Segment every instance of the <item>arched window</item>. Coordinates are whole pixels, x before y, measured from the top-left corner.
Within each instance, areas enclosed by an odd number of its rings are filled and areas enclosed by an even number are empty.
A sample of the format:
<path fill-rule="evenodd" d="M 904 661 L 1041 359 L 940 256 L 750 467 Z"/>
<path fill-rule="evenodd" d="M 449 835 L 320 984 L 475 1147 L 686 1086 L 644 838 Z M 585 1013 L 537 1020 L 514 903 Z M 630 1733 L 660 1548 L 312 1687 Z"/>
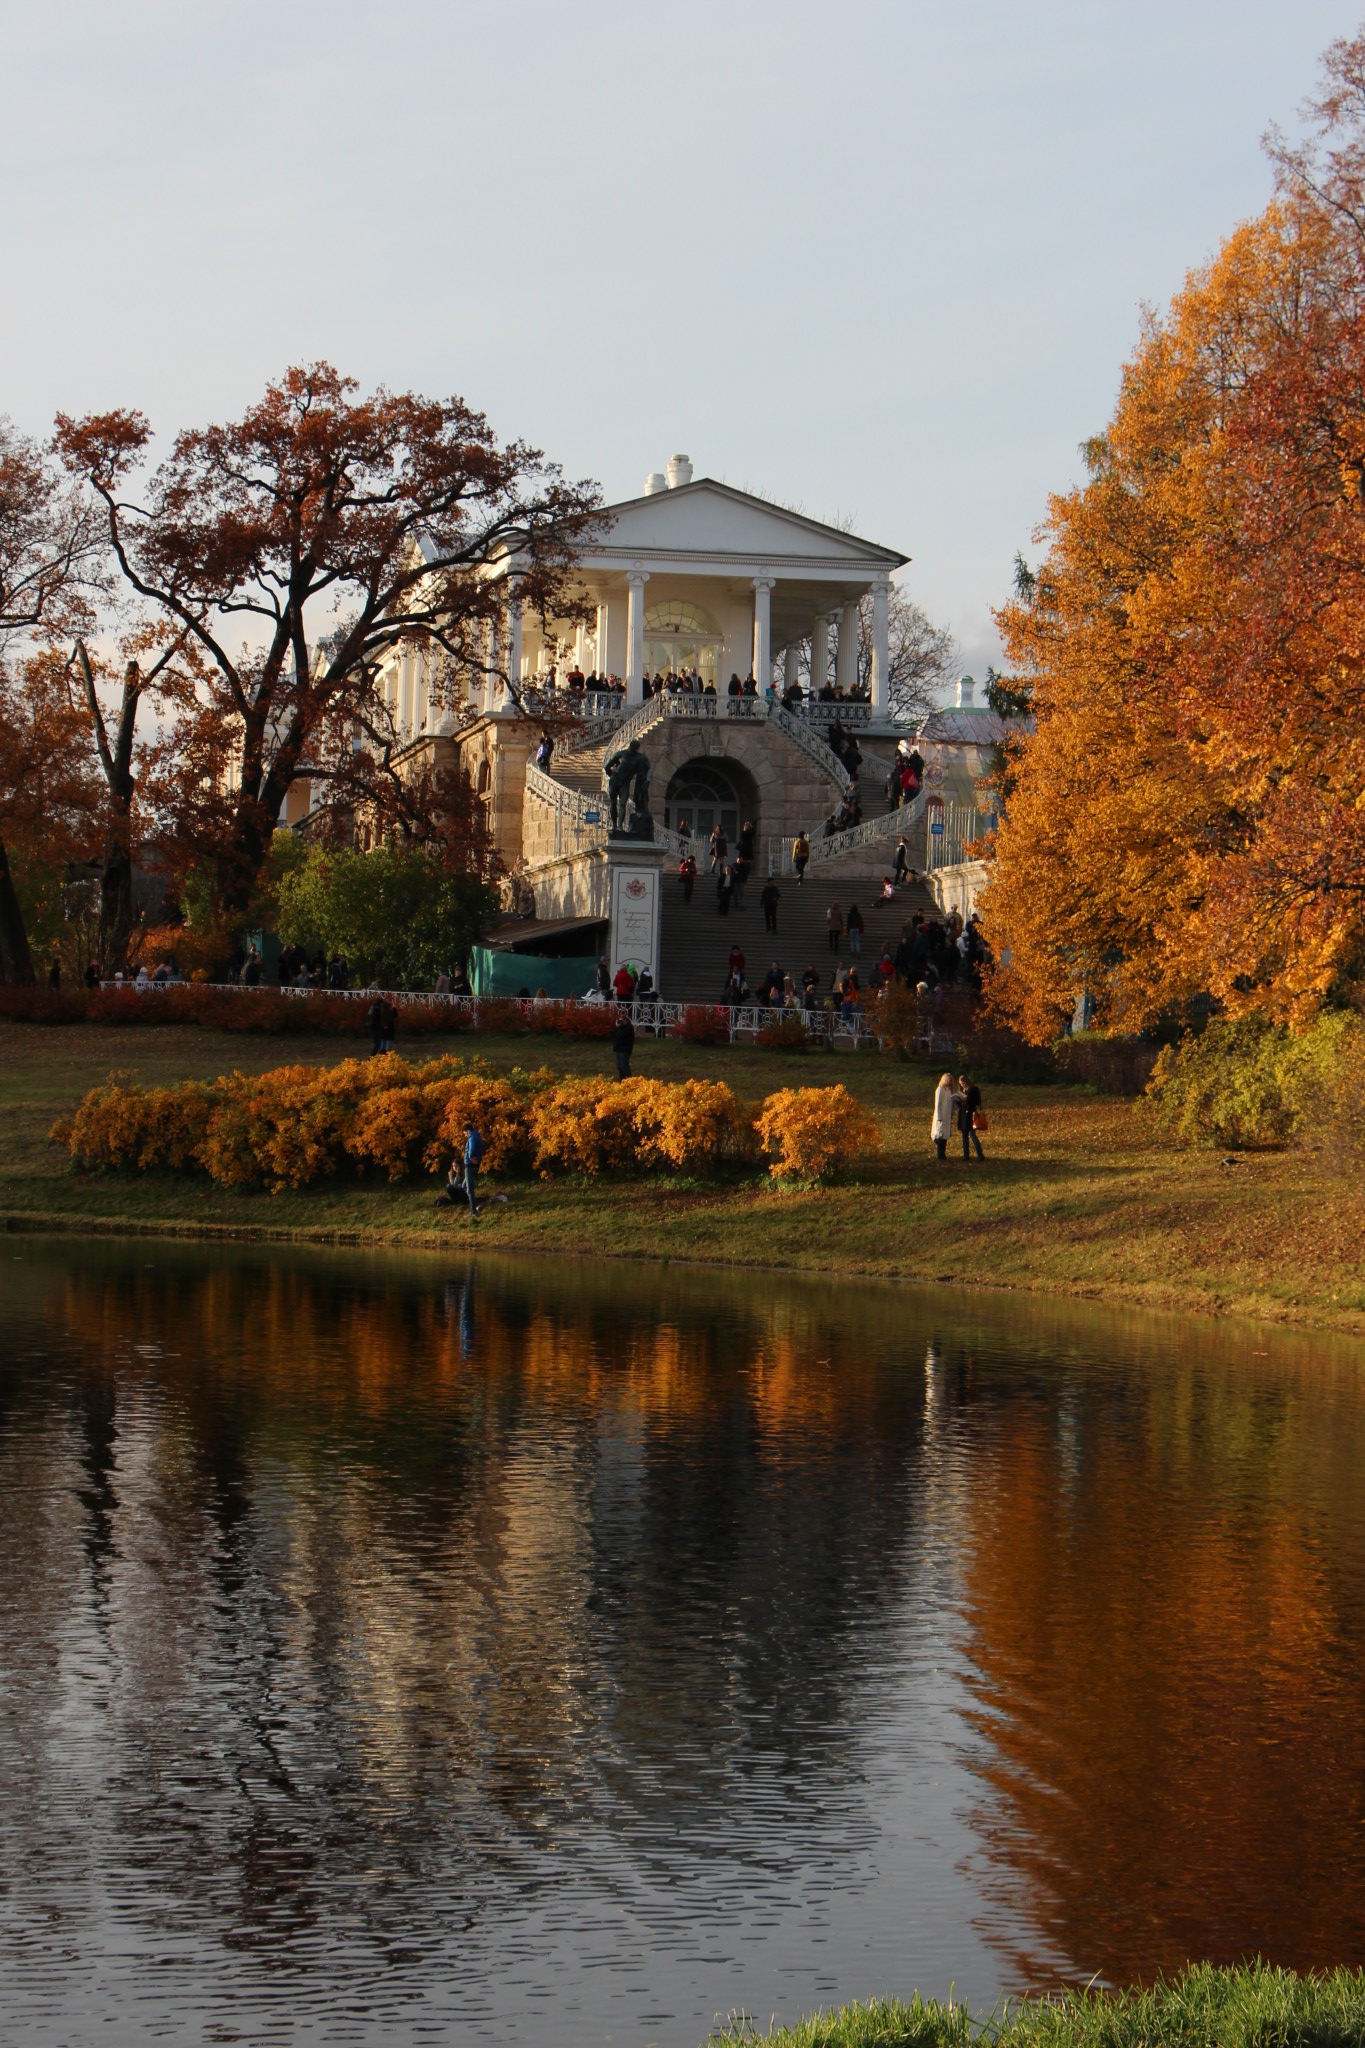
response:
<path fill-rule="evenodd" d="M 684 600 L 667 600 L 647 607 L 644 614 L 645 666 L 648 674 L 678 674 L 698 672 L 704 680 L 716 681 L 724 638 L 712 617 L 698 605 Z"/>
<path fill-rule="evenodd" d="M 691 763 L 678 770 L 669 783 L 666 799 L 665 824 L 676 830 L 686 821 L 694 840 L 705 840 L 715 825 L 720 824 L 733 847 L 741 821 L 742 800 L 736 785 L 725 772 L 709 763 Z"/>
<path fill-rule="evenodd" d="M 491 778 L 490 763 L 485 759 L 480 762 L 477 773 L 476 792 L 479 796 L 487 795 L 490 786 Z"/>

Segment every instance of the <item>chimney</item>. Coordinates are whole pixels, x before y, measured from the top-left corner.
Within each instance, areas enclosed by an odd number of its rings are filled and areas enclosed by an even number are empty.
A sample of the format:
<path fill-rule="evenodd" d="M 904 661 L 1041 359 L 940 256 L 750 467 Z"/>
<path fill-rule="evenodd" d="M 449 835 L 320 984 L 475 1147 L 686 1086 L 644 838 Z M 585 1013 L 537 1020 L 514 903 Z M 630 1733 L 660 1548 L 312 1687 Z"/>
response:
<path fill-rule="evenodd" d="M 661 472 L 651 472 L 646 479 L 644 490 L 644 495 L 653 495 L 665 491 L 669 486 L 668 478 Z"/>
<path fill-rule="evenodd" d="M 693 475 L 693 467 L 689 457 L 684 454 L 675 454 L 670 457 L 667 467 L 667 484 L 669 489 L 675 489 L 691 483 Z"/>
<path fill-rule="evenodd" d="M 971 675 L 959 676 L 957 683 L 956 709 L 976 709 L 974 702 L 975 682 Z"/>

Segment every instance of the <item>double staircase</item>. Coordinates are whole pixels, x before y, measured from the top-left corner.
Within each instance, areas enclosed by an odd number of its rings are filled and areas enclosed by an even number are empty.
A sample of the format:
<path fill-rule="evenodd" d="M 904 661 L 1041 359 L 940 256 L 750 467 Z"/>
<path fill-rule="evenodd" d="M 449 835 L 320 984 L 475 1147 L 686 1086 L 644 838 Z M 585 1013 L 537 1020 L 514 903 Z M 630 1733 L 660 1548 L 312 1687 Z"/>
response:
<path fill-rule="evenodd" d="M 809 820 L 812 857 L 801 886 L 791 871 L 789 838 L 762 841 L 742 901 L 721 917 L 706 846 L 692 846 L 699 868 L 691 905 L 685 903 L 676 865 L 681 851 L 676 835 L 655 824 L 664 849 L 660 992 L 668 1002 L 719 1002 L 723 996 L 731 947 L 737 943 L 746 956 L 746 976 L 754 989 L 774 959 L 799 982 L 806 965 L 815 967 L 827 992 L 835 967 L 852 964 L 846 935 L 832 954 L 827 943 L 827 911 L 836 902 L 844 915 L 855 902 L 866 921 L 859 964 L 869 970 L 888 940 L 893 948 L 915 910 L 936 915 L 934 900 L 921 882 L 901 889 L 890 905 L 878 902 L 883 879 L 893 868 L 897 838 L 906 836 L 912 865 L 922 860 L 924 822 L 922 801 L 894 812 L 885 810 L 884 779 L 894 754 L 894 739 L 878 742 L 860 731 L 864 824 L 828 839 L 821 836 L 822 819 Z M 825 772 L 832 810 L 850 783 L 846 770 L 818 732 L 798 716 L 760 701 L 664 697 L 649 700 L 605 730 L 599 722 L 557 749 L 548 774 L 528 769 L 527 799 L 554 810 L 556 855 L 582 853 L 607 842 L 607 806 L 602 784 L 605 756 L 666 720 L 682 717 L 699 724 L 740 719 L 773 725 Z M 780 891 L 776 936 L 766 932 L 759 898 L 770 871 Z"/>

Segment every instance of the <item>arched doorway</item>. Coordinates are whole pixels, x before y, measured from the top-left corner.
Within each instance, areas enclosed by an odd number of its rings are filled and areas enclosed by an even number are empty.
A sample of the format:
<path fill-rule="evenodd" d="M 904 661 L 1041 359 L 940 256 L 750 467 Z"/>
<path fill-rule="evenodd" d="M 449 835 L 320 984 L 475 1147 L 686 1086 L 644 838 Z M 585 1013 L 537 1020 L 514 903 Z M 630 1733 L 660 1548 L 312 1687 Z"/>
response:
<path fill-rule="evenodd" d="M 753 798 L 745 798 L 739 779 L 713 761 L 687 763 L 672 776 L 666 793 L 664 824 L 677 831 L 685 821 L 695 842 L 704 842 L 716 824 L 720 825 L 733 846 L 743 817 L 754 817 Z"/>

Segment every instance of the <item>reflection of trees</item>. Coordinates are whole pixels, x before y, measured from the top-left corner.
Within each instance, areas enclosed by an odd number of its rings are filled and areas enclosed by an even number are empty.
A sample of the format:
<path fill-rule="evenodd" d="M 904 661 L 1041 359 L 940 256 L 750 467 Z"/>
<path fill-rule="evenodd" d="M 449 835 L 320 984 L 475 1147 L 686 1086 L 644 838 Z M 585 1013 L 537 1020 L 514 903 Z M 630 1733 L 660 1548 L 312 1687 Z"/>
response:
<path fill-rule="evenodd" d="M 798 1303 L 741 1286 L 555 1272 L 538 1284 L 485 1267 L 447 1283 L 426 1267 L 226 1256 L 124 1261 L 98 1251 L 75 1269 L 53 1265 L 47 1312 L 80 1361 L 60 1395 L 76 1440 L 111 1445 L 96 1506 L 82 1505 L 81 1541 L 109 1549 L 108 1654 L 118 1669 L 102 1740 L 115 1763 L 105 1813 L 174 1911 L 207 1916 L 239 1945 L 301 1937 L 319 1914 L 320 1884 L 363 1887 L 377 1928 L 387 1887 L 412 1924 L 412 1882 L 439 1878 L 442 1913 L 461 1897 L 473 1915 L 500 1866 L 537 1882 L 586 1835 L 606 1831 L 661 1868 L 715 1849 L 759 1867 L 755 1883 L 802 1859 L 844 1860 L 874 1826 L 849 1761 L 860 1616 L 901 1591 L 906 1481 L 920 1426 L 873 1316 L 850 1332 L 846 1299 L 814 1291 Z M 40 1539 L 61 1557 L 78 1525 L 50 1523 Z M 750 1819 L 756 1776 L 771 1788 L 761 1823 Z"/>
<path fill-rule="evenodd" d="M 1231 1361 L 1135 1354 L 1106 1374 L 1033 1372 L 960 1411 L 973 1443 L 970 1513 L 964 1525 L 963 1602 L 979 1739 L 973 1761 L 982 1783 L 977 1874 L 989 1910 L 982 1931 L 1009 1950 L 1016 1984 L 1096 1971 L 1121 1981 L 1203 1957 L 1223 1962 L 1255 1950 L 1303 1968 L 1357 1955 L 1365 1929 L 1365 1722 L 1359 1702 L 1365 1533 L 1358 1506 L 1362 1429 L 1356 1368 L 1250 1366 L 1231 1340 Z"/>

